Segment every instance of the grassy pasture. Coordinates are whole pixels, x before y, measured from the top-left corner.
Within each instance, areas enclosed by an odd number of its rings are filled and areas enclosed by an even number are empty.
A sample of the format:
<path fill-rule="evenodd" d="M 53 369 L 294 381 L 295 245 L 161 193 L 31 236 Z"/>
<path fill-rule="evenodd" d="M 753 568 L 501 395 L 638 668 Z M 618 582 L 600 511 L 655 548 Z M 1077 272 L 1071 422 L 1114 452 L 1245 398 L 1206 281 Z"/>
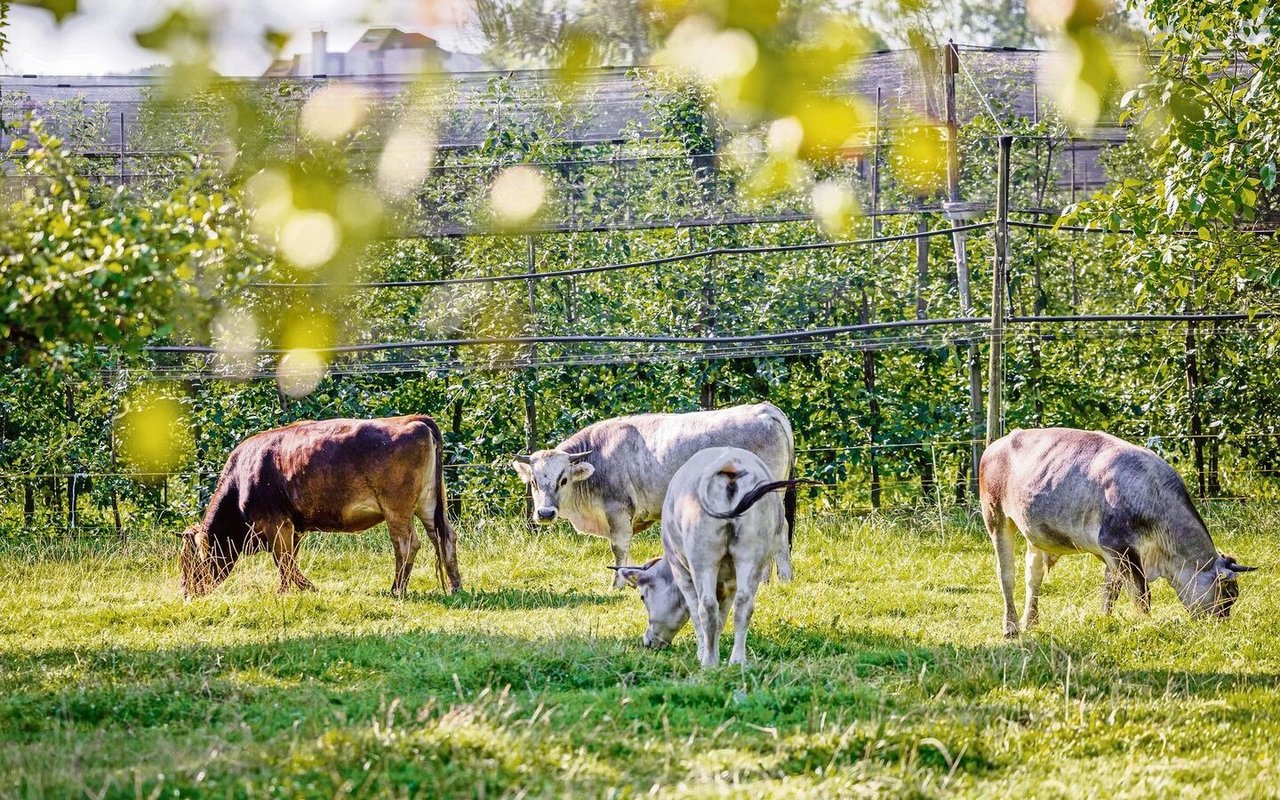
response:
<path fill-rule="evenodd" d="M 764 587 L 750 641 L 752 666 L 698 672 L 687 627 L 670 651 L 652 654 L 638 646 L 645 615 L 637 595 L 608 590 L 607 545 L 563 528 L 530 536 L 512 521 L 460 524 L 464 593 L 447 598 L 434 586 L 425 548 L 407 600 L 390 599 L 391 552 L 384 535 L 311 537 L 303 566 L 321 592 L 278 597 L 270 555 L 253 556 L 211 597 L 185 603 L 178 594 L 173 538 L 158 535 L 112 551 L 9 544 L 0 553 L 0 797 L 766 797 L 1252 797 L 1280 795 L 1280 595 L 1273 558 L 1277 511 L 1222 504 L 1208 512 L 1218 545 L 1268 569 L 1243 577 L 1242 600 L 1228 623 L 1190 623 L 1166 584 L 1157 585 L 1152 616 L 1139 619 L 1126 600 L 1110 620 L 1097 611 L 1102 565 L 1086 557 L 1061 560 L 1044 583 L 1041 629 L 1015 642 L 1003 641 L 990 545 L 971 520 L 924 511 L 915 516 L 807 519 L 800 525 L 794 583 Z M 635 556 L 657 554 L 657 536 L 645 534 Z"/>

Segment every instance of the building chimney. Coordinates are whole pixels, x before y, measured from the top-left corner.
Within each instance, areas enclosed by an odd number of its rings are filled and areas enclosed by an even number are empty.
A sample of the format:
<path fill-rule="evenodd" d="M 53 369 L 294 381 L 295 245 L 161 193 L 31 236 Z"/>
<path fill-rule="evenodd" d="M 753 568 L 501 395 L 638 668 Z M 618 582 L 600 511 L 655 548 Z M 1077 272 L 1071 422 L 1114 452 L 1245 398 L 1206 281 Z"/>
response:
<path fill-rule="evenodd" d="M 311 71 L 312 77 L 327 74 L 327 33 L 325 29 L 321 28 L 312 31 Z"/>

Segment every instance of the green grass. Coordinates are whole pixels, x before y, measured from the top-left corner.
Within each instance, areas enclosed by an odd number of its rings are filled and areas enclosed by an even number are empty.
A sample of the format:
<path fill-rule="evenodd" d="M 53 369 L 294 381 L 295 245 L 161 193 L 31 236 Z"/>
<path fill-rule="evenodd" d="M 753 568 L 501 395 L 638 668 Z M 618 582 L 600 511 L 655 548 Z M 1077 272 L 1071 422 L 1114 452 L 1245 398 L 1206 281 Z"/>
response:
<path fill-rule="evenodd" d="M 390 599 L 391 549 L 383 535 L 312 537 L 306 545 L 304 570 L 322 588 L 317 594 L 278 596 L 270 556 L 253 556 L 211 597 L 185 603 L 179 595 L 172 536 L 105 552 L 89 547 L 9 544 L 0 549 L 0 797 L 442 797 L 856 797 L 860 796 L 1083 797 L 1254 797 L 1280 794 L 1280 596 L 1271 555 L 1279 513 L 1224 504 L 1209 511 L 1219 546 L 1272 569 L 1244 576 L 1241 602 L 1229 623 L 1191 623 L 1166 585 L 1157 585 L 1151 617 L 1139 618 L 1127 603 L 1109 620 L 1097 611 L 1102 566 L 1088 557 L 1062 559 L 1047 579 L 1041 604 L 1043 627 L 1017 642 L 1003 641 L 991 552 L 983 534 L 968 520 L 937 515 L 807 520 L 799 531 L 795 583 L 764 586 L 750 640 L 751 667 L 698 672 L 688 629 L 669 652 L 651 653 L 638 646 L 645 615 L 637 595 L 608 590 L 607 545 L 566 529 L 530 536 L 510 521 L 459 525 L 465 593 L 447 598 L 436 589 L 425 549 L 406 601 Z M 646 534 L 635 556 L 656 554 L 656 536 Z"/>

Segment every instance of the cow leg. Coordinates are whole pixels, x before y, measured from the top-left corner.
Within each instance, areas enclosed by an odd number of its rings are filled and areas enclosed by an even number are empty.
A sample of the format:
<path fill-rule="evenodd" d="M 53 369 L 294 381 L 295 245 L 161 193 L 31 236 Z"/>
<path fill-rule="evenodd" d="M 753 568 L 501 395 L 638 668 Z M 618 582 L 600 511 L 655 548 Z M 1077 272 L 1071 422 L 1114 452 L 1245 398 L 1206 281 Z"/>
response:
<path fill-rule="evenodd" d="M 1014 539 L 1016 535 L 1016 526 L 999 510 L 992 506 L 983 508 L 984 521 L 995 550 L 997 571 L 997 575 L 1002 591 L 1004 607 L 1004 633 L 1006 637 L 1018 636 L 1019 630 L 1013 592 L 1015 578 L 1014 553 Z"/>
<path fill-rule="evenodd" d="M 736 563 L 736 588 L 734 594 L 734 643 L 729 663 L 745 666 L 747 662 L 746 645 L 748 629 L 754 610 L 756 596 L 761 580 L 768 569 L 768 561 L 762 565 L 752 560 Z"/>
<path fill-rule="evenodd" d="M 1123 578 L 1120 572 L 1108 563 L 1104 571 L 1104 581 L 1102 591 L 1102 614 L 1109 616 L 1122 588 Z"/>
<path fill-rule="evenodd" d="M 1026 560 L 1024 613 L 1022 619 L 1022 626 L 1024 630 L 1028 630 L 1038 622 L 1038 596 L 1041 584 L 1049 566 L 1050 562 L 1048 554 L 1028 543 L 1028 548 L 1026 554 Z"/>
<path fill-rule="evenodd" d="M 1121 561 L 1123 565 L 1123 576 L 1131 592 L 1136 609 L 1142 614 L 1149 614 L 1150 608 L 1150 592 L 1140 558 L 1135 548 L 1127 547 L 1121 553 Z"/>
<path fill-rule="evenodd" d="M 704 630 L 701 621 L 701 605 L 693 580 L 685 567 L 677 560 L 673 559 L 671 567 L 674 581 L 684 600 L 689 611 L 697 648 L 697 655 L 700 662 L 704 660 L 705 645 Z"/>
<path fill-rule="evenodd" d="M 395 572 L 391 592 L 394 597 L 401 598 L 405 594 L 416 555 L 420 547 L 420 540 L 416 534 L 412 522 L 412 517 L 392 519 L 388 518 L 387 522 L 396 560 Z"/>
<path fill-rule="evenodd" d="M 697 606 L 699 613 L 698 622 L 702 628 L 705 645 L 700 656 L 701 665 L 705 668 L 717 666 L 719 662 L 719 641 L 725 620 L 720 611 L 720 602 L 717 596 L 718 570 L 717 565 L 696 565 L 691 563 L 692 577 L 697 597 Z"/>
<path fill-rule="evenodd" d="M 632 522 L 629 515 L 615 514 L 609 516 L 609 538 L 616 567 L 631 565 L 630 548 L 633 531 Z M 615 571 L 612 585 L 614 589 L 627 589 L 627 582 Z"/>
<path fill-rule="evenodd" d="M 292 587 L 307 588 L 310 584 L 301 574 L 297 566 L 296 559 L 298 548 L 296 532 L 291 522 L 284 521 L 275 523 L 265 523 L 262 528 L 270 540 L 272 554 L 278 569 L 279 581 L 278 592 L 287 593 Z"/>
<path fill-rule="evenodd" d="M 1150 601 L 1149 588 L 1137 549 L 1131 544 L 1134 538 L 1131 532 L 1121 526 L 1105 526 L 1098 536 L 1104 550 L 1104 560 L 1107 566 L 1107 572 L 1104 581 L 1104 612 L 1108 613 L 1119 593 L 1121 585 L 1127 585 L 1131 591 L 1136 608 L 1143 614 L 1149 613 Z"/>
<path fill-rule="evenodd" d="M 298 565 L 299 561 L 298 556 L 303 535 L 302 533 L 296 532 L 292 538 L 292 562 L 294 566 L 293 572 L 291 577 L 294 587 L 302 591 L 316 591 L 317 587 L 303 575 Z"/>
<path fill-rule="evenodd" d="M 793 578 L 793 571 L 791 561 L 791 549 L 790 542 L 785 536 L 774 557 L 779 580 L 783 582 L 790 582 Z M 769 570 L 765 569 L 764 579 L 767 580 Z"/>
<path fill-rule="evenodd" d="M 456 538 L 452 531 L 443 533 L 436 528 L 429 513 L 420 510 L 417 514 L 427 536 L 431 540 L 438 560 L 442 563 L 445 574 L 450 584 L 450 591 L 457 592 L 461 587 L 461 582 L 456 553 Z"/>

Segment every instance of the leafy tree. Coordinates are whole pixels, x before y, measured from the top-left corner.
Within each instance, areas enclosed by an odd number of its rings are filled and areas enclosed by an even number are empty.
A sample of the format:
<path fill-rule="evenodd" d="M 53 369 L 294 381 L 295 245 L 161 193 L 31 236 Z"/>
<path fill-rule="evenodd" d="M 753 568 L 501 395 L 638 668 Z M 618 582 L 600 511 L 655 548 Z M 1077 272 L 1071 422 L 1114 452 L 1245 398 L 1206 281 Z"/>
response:
<path fill-rule="evenodd" d="M 64 364 L 82 348 L 105 344 L 129 353 L 184 326 L 190 336 L 207 320 L 214 300 L 255 271 L 253 239 L 247 236 L 240 207 L 212 186 L 208 175 L 193 174 L 179 180 L 165 197 L 139 202 L 123 191 L 97 200 L 88 182 L 75 172 L 63 141 L 46 133 L 39 119 L 30 123 L 31 140 L 15 139 L 13 149 L 26 152 L 19 165 L 25 189 L 6 206 L 0 241 L 0 357 Z"/>

